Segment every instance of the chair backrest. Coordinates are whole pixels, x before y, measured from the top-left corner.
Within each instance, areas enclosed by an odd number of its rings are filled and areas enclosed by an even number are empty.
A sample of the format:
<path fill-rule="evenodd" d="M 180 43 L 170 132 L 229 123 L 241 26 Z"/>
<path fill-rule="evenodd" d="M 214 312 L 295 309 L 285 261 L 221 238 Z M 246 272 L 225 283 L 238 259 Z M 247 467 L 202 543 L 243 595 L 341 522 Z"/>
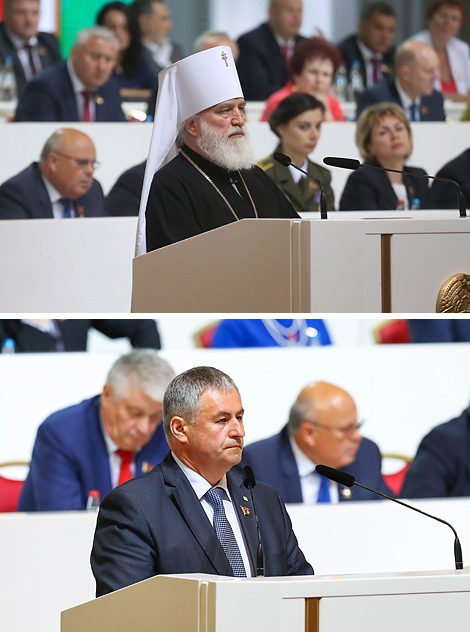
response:
<path fill-rule="evenodd" d="M 24 481 L 7 477 L 0 475 L 0 512 L 16 512 Z M 29 462 L 16 461 L 12 462 L 0 463 L 0 468 L 5 467 L 29 466 Z"/>
<path fill-rule="evenodd" d="M 212 341 L 219 325 L 220 324 L 220 320 L 211 322 L 211 323 L 205 326 L 193 334 L 193 339 L 197 347 L 201 348 L 210 348 L 212 345 Z"/>
<path fill-rule="evenodd" d="M 376 343 L 381 344 L 396 344 L 411 343 L 411 337 L 407 321 L 404 319 L 394 319 L 392 320 L 388 320 L 380 324 L 374 328 L 373 333 Z"/>
<path fill-rule="evenodd" d="M 413 458 L 404 455 L 389 453 L 382 454 L 382 460 L 389 459 L 399 462 L 399 469 L 391 473 L 383 474 L 386 485 L 390 488 L 395 496 L 398 497 L 405 480 L 406 474 L 411 465 Z"/>

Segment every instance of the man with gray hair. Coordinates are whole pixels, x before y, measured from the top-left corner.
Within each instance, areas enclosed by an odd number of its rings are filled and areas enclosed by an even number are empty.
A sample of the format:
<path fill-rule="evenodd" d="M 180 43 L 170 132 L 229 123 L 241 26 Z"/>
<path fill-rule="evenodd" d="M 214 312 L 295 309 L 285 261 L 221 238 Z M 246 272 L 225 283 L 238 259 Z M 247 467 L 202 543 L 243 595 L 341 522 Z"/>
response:
<path fill-rule="evenodd" d="M 242 577 L 256 575 L 258 538 L 253 505 L 240 475 L 229 470 L 241 460 L 244 434 L 243 418 L 244 412 L 238 388 L 230 377 L 218 369 L 203 366 L 191 369 L 177 376 L 168 386 L 163 401 L 164 428 L 171 451 L 162 463 L 147 476 L 136 479 L 114 490 L 104 499 L 100 509 L 91 558 L 91 562 L 99 596 L 159 574 L 198 573 Z M 264 576 L 311 575 L 313 571 L 300 550 L 284 505 L 275 490 L 260 483 L 254 491 L 264 553 Z"/>
<path fill-rule="evenodd" d="M 55 131 L 46 142 L 42 150 L 39 163 L 35 162 L 0 186 L 0 219 L 24 219 L 94 217 L 105 216 L 103 192 L 101 186 L 93 177 L 95 168 L 98 166 L 94 144 L 86 134 L 74 129 L 62 128 Z"/>
<path fill-rule="evenodd" d="M 387 77 L 359 95 L 357 99 L 357 118 L 365 108 L 379 102 L 394 102 L 403 108 L 410 122 L 427 121 L 445 121 L 445 115 L 442 94 L 433 88 L 433 84 L 439 69 L 439 60 L 437 54 L 433 48 L 427 44 L 412 40 L 408 40 L 399 46 L 395 54 L 394 62 L 396 75 L 392 77 Z"/>
<path fill-rule="evenodd" d="M 74 121 L 93 122 L 126 121 L 122 110 L 118 84 L 110 80 L 120 45 L 114 33 L 103 26 L 94 26 L 79 31 L 68 59 L 53 66 L 27 84 L 19 100 L 14 121 Z"/>
<path fill-rule="evenodd" d="M 61 60 L 59 45 L 57 39 L 52 33 L 38 32 L 38 28 L 40 13 L 40 0 L 3 0 L 4 15 L 3 20 L 0 24 L 0 58 L 4 61 L 9 55 L 12 59 L 18 93 L 20 93 L 25 83 L 48 67 Z"/>
<path fill-rule="evenodd" d="M 315 465 L 324 465 L 345 471 L 355 476 L 359 482 L 383 493 L 391 495 L 381 474 L 381 457 L 377 445 L 370 440 L 362 437 L 359 431 L 362 424 L 358 419 L 356 405 L 350 394 L 336 385 L 325 382 L 317 382 L 303 388 L 291 409 L 288 423 L 280 432 L 272 437 L 249 445 L 244 451 L 242 465 L 249 465 L 253 468 L 256 478 L 276 488 L 285 502 L 311 504 L 318 502 L 336 502 L 344 500 L 373 500 L 380 497 L 358 487 L 351 489 L 333 483 L 315 472 Z"/>
<path fill-rule="evenodd" d="M 18 511 L 49 511 L 86 509 L 90 495 L 104 496 L 113 488 L 134 477 L 138 477 L 148 472 L 164 458 L 168 451 L 168 447 L 162 425 L 162 403 L 164 392 L 174 373 L 169 364 L 152 349 L 137 349 L 119 358 L 111 368 L 101 394 L 50 415 L 39 427 L 33 451 L 29 473 L 24 485 L 18 507 Z"/>

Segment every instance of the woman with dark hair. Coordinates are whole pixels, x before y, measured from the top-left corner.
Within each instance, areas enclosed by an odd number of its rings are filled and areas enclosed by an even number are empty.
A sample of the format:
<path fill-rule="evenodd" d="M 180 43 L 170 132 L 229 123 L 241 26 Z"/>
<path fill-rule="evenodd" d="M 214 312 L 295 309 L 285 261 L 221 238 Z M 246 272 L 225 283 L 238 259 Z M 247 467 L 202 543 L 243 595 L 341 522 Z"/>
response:
<path fill-rule="evenodd" d="M 158 79 L 143 56 L 139 29 L 136 21 L 132 18 L 129 6 L 120 1 L 113 1 L 104 5 L 97 15 L 96 21 L 98 25 L 107 27 L 115 34 L 119 41 L 120 49 L 113 74 L 113 78 L 119 83 L 121 97 L 131 99 L 147 99 L 157 87 Z"/>
<path fill-rule="evenodd" d="M 428 209 L 433 208 L 427 179 L 423 177 L 414 177 L 409 172 L 425 174 L 423 169 L 415 167 L 408 167 L 404 164 L 413 151 L 411 126 L 403 109 L 395 103 L 383 102 L 370 106 L 363 111 L 356 123 L 356 143 L 360 154 L 366 164 L 406 172 L 403 174 L 364 168 L 356 170 L 349 176 L 340 201 L 340 211 L 363 210 Z"/>
<path fill-rule="evenodd" d="M 320 181 L 324 190 L 328 211 L 334 211 L 334 195 L 331 185 L 331 175 L 327 169 L 309 160 L 308 155 L 312 153 L 315 148 L 320 137 L 324 113 L 324 105 L 316 98 L 304 93 L 296 93 L 284 99 L 270 116 L 269 123 L 272 130 L 279 138 L 280 142 L 275 151 L 284 153 L 289 156 L 294 164 L 308 172 L 311 176 Z M 292 166 L 286 167 L 277 163 L 272 155 L 257 164 L 270 176 L 287 197 L 297 212 L 312 211 L 320 211 L 320 188 L 316 182 L 304 176 Z"/>
<path fill-rule="evenodd" d="M 342 64 L 341 54 L 337 47 L 318 37 L 313 37 L 299 43 L 295 49 L 290 64 L 292 79 L 281 89 L 271 95 L 268 99 L 261 120 L 268 121 L 271 114 L 282 100 L 296 92 L 300 92 L 312 95 L 323 103 L 325 110 L 324 121 L 345 121 L 344 115 L 338 100 L 329 94 L 336 71 Z"/>
<path fill-rule="evenodd" d="M 464 4 L 457 0 L 437 0 L 431 4 L 427 11 L 427 29 L 415 35 L 412 39 L 427 43 L 435 49 L 439 59 L 439 76 L 436 80 L 434 86 L 446 98 L 458 101 L 464 101 L 470 93 L 470 48 L 467 43 L 456 37 L 466 18 L 466 14 Z"/>

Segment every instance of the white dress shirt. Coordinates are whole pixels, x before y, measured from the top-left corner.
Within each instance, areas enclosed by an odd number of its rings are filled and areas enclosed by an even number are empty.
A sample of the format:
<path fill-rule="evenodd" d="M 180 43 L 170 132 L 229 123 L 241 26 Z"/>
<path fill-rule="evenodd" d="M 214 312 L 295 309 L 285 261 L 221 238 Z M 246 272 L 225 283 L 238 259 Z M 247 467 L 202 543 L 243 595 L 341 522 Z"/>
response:
<path fill-rule="evenodd" d="M 319 476 L 315 471 L 316 464 L 311 461 L 302 451 L 297 444 L 293 436 L 289 432 L 289 437 L 290 443 L 294 456 L 299 474 L 302 494 L 303 504 L 315 504 L 317 503 L 321 480 Z M 330 499 L 331 503 L 339 503 L 338 485 L 330 480 L 329 492 L 330 490 Z"/>
<path fill-rule="evenodd" d="M 228 491 L 226 474 L 222 478 L 214 487 L 220 487 L 225 490 L 228 498 L 223 499 L 223 503 L 226 516 L 231 526 L 239 548 L 247 577 L 253 576 L 246 545 L 236 512 L 233 506 L 229 490 Z M 209 502 L 203 497 L 212 487 L 209 482 L 198 473 L 187 466 L 172 452 L 171 453 L 176 462 L 188 479 L 202 506 L 212 526 L 213 524 L 213 509 Z"/>

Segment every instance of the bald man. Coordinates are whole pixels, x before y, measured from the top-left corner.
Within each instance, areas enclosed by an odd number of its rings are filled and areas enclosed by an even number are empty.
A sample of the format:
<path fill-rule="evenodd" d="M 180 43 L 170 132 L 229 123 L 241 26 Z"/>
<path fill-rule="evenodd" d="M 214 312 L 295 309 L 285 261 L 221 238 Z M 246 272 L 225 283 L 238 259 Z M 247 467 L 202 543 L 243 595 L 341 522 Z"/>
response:
<path fill-rule="evenodd" d="M 422 42 L 408 40 L 397 49 L 394 62 L 396 77 L 387 77 L 358 96 L 357 107 L 357 118 L 365 108 L 376 103 L 387 101 L 396 103 L 403 108 L 411 122 L 426 121 L 444 121 L 445 117 L 442 94 L 433 89 L 433 83 L 438 73 L 439 61 L 436 53 L 432 47 Z"/>
<path fill-rule="evenodd" d="M 290 411 L 289 420 L 280 433 L 268 439 L 251 444 L 244 449 L 240 466 L 251 465 L 257 479 L 276 488 L 286 503 L 314 504 L 318 502 L 336 502 L 346 500 L 373 500 L 380 497 L 358 487 L 347 488 L 328 481 L 314 472 L 315 466 L 321 464 L 345 471 L 355 476 L 358 482 L 386 494 L 392 495 L 381 474 L 381 456 L 377 445 L 370 440 L 362 437 L 359 431 L 362 424 L 358 419 L 356 404 L 350 394 L 338 386 L 325 382 L 317 382 L 302 389 Z"/>
<path fill-rule="evenodd" d="M 96 217 L 106 215 L 104 208 L 104 198 L 101 186 L 93 177 L 97 165 L 95 148 L 93 142 L 86 134 L 74 129 L 63 128 L 55 131 L 45 144 L 42 150 L 39 163 L 34 162 L 24 170 L 0 186 L 0 219 L 32 219 L 47 218 L 66 219 L 80 217 Z"/>

